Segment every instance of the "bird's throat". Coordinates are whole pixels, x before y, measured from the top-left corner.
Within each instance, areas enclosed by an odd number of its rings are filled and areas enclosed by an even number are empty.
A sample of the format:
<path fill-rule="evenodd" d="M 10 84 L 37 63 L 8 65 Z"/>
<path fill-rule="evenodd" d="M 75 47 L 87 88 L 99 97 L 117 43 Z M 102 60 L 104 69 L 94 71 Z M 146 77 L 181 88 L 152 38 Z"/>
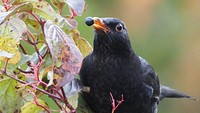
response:
<path fill-rule="evenodd" d="M 93 53 L 98 55 L 105 56 L 111 55 L 124 56 L 129 56 L 134 53 L 132 47 L 131 49 L 131 45 L 128 40 L 126 43 L 121 42 L 119 43 L 115 41 L 117 40 L 113 40 L 109 37 L 100 37 L 96 36 L 94 40 L 94 46 Z"/>

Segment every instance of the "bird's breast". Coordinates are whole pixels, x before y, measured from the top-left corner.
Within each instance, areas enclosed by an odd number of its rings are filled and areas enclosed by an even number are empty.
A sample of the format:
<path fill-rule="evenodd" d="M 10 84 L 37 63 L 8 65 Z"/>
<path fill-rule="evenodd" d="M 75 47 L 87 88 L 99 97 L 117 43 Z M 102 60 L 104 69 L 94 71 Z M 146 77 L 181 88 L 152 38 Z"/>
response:
<path fill-rule="evenodd" d="M 144 97 L 143 92 L 144 94 L 144 88 L 142 82 L 142 78 L 140 77 L 141 73 L 140 65 L 134 62 L 136 61 L 129 59 L 111 58 L 113 57 L 101 59 L 97 58 L 92 58 L 91 56 L 90 62 L 81 71 L 81 77 L 83 84 L 90 87 L 90 93 L 84 93 L 86 100 L 90 105 L 94 104 L 93 109 L 96 109 L 101 111 L 100 108 L 108 107 L 107 111 L 110 111 L 111 107 L 111 99 L 110 94 L 111 92 L 113 96 L 116 100 L 120 100 L 122 95 L 124 96 L 124 100 L 125 100 L 121 106 L 122 110 L 129 109 L 132 111 L 136 110 L 141 109 L 141 101 Z M 102 111 L 101 113 L 107 113 Z"/>
<path fill-rule="evenodd" d="M 91 87 L 91 92 L 96 92 L 101 91 L 101 92 L 109 94 L 110 91 L 119 95 L 125 95 L 134 94 L 134 91 L 137 90 L 137 89 L 141 82 L 140 81 L 141 78 L 137 76 L 141 75 L 140 74 L 140 70 L 138 68 L 137 64 L 135 64 L 129 60 L 127 58 L 126 60 L 118 58 L 110 57 L 105 57 L 107 58 L 98 59 L 100 58 L 96 59 L 94 57 L 94 61 L 90 64 L 89 65 L 87 75 L 82 75 L 86 78 L 84 82 Z"/>

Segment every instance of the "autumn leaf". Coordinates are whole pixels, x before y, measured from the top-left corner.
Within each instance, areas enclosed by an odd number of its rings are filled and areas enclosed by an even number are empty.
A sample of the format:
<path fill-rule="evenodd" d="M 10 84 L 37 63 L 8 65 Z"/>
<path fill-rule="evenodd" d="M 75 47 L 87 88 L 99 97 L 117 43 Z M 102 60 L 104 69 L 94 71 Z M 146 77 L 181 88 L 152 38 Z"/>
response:
<path fill-rule="evenodd" d="M 34 100 L 33 100 L 29 102 L 28 102 L 23 106 L 21 108 L 21 113 L 39 113 L 44 112 L 44 109 L 41 107 L 37 105 L 36 105 Z M 35 100 L 39 103 L 38 104 L 42 105 L 43 107 L 48 108 L 48 104 L 44 101 L 40 99 Z"/>
<path fill-rule="evenodd" d="M 14 64 L 18 63 L 21 57 L 21 53 L 19 52 L 18 47 L 19 41 L 18 43 L 15 39 L 5 36 L 0 36 L 0 65 L 2 61 L 3 62 L 4 62 L 6 58 L 10 58 L 9 59 L 8 63 Z"/>
<path fill-rule="evenodd" d="M 66 32 L 69 33 L 69 31 L 70 31 L 77 28 L 78 23 L 74 20 L 72 19 L 61 17 L 60 17 L 58 21 L 58 25 L 66 34 Z"/>
<path fill-rule="evenodd" d="M 37 2 L 32 2 L 33 8 L 33 12 L 31 12 L 42 17 L 47 20 L 51 20 L 55 22 L 58 20 L 58 15 L 50 5 L 49 3 L 43 0 L 42 1 L 38 0 Z"/>
<path fill-rule="evenodd" d="M 68 6 L 70 11 L 75 15 L 81 16 L 85 7 L 85 0 L 53 0 L 49 1 L 43 0 L 22 0 L 6 1 L 2 1 L 5 2 L 3 6 L 0 5 L 0 63 L 1 73 L 3 73 L 7 76 L 13 76 L 13 79 L 10 79 L 0 75 L 0 113 L 12 113 L 14 112 L 31 113 L 47 112 L 43 109 L 50 109 L 46 101 L 39 99 L 41 94 L 44 94 L 56 100 L 61 105 L 60 112 L 65 111 L 70 103 L 76 110 L 78 103 L 79 96 L 77 92 L 80 92 L 82 87 L 79 80 L 74 77 L 79 74 L 83 57 L 90 53 L 92 49 L 88 42 L 84 38 L 80 37 L 80 33 L 71 36 L 72 31 L 76 30 L 78 25 L 77 21 L 71 18 L 60 15 L 62 12 L 62 8 L 66 5 Z M 9 6 L 6 10 L 4 9 L 7 2 Z M 68 103 L 63 100 L 65 95 Z M 50 89 L 48 86 L 53 86 L 53 90 Z M 51 5 L 55 5 L 58 10 Z M 41 87 L 45 90 L 40 91 Z M 71 112 L 71 108 L 67 111 Z M 21 90 L 25 90 L 22 93 Z M 53 91 L 52 93 L 47 91 Z"/>
<path fill-rule="evenodd" d="M 59 89 L 62 87 L 66 96 L 66 98 L 70 99 L 73 104 L 73 108 L 74 106 L 76 108 L 78 104 L 78 96 L 77 91 L 78 93 L 81 89 L 81 87 L 78 80 L 76 79 L 74 79 L 74 75 L 78 73 L 79 73 L 80 67 L 81 67 L 82 57 L 81 53 L 77 47 L 75 43 L 70 35 L 64 34 L 66 33 L 51 21 L 46 21 L 46 22 L 43 27 L 46 41 L 52 57 L 53 65 L 49 68 L 47 69 L 45 69 L 49 71 L 48 72 L 47 76 L 49 80 L 49 82 L 48 86 L 53 85 L 54 85 L 62 95 L 62 91 Z M 52 66 L 54 68 L 50 69 Z M 47 73 L 47 71 L 43 71 L 46 73 Z"/>
<path fill-rule="evenodd" d="M 78 30 L 76 29 L 75 29 L 70 32 L 70 33 L 73 38 L 73 39 L 75 42 L 77 46 L 81 52 L 83 56 L 84 57 L 85 57 L 90 53 L 91 53 L 93 49 L 92 48 L 92 47 L 89 43 L 85 38 L 80 37 L 80 34 Z"/>
<path fill-rule="evenodd" d="M 47 20 L 51 20 L 55 22 L 57 22 L 57 21 L 60 16 L 61 15 L 58 15 L 47 1 L 41 0 L 17 0 L 12 4 L 15 5 L 23 4 L 27 3 L 32 5 L 31 6 L 30 8 L 33 10 L 29 11 L 30 12 L 36 15 L 40 16 L 45 19 Z M 23 11 L 26 12 L 28 11 Z M 28 7 L 27 9 L 29 9 Z"/>
<path fill-rule="evenodd" d="M 16 58 L 9 59 L 12 60 L 14 61 L 12 62 L 17 62 L 17 61 L 19 62 L 15 64 L 11 63 L 13 64 L 8 64 L 7 70 L 11 71 L 11 72 L 15 70 L 16 68 L 22 66 L 20 65 L 24 65 L 28 60 L 29 62 L 32 57 L 31 55 L 25 55 L 20 53 L 21 56 L 20 57 L 16 55 L 14 56 L 19 58 L 14 59 Z M 19 61 L 15 59 L 17 59 L 20 58 L 20 60 Z M 8 61 L 11 62 L 13 61 Z"/>
<path fill-rule="evenodd" d="M 0 32 L 0 36 L 7 36 L 17 41 L 18 43 L 21 39 L 21 36 L 25 33 L 27 32 L 27 27 L 26 25 L 21 19 L 17 18 L 13 18 L 9 19 L 8 21 L 6 21 L 2 24 L 0 26 L 1 31 Z"/>
<path fill-rule="evenodd" d="M 35 29 L 37 30 L 41 30 L 39 28 L 41 27 L 39 22 L 33 18 L 31 18 L 29 14 L 25 13 L 21 13 L 19 16 L 19 18 L 23 20 L 26 24 L 26 25 L 30 26 Z"/>
<path fill-rule="evenodd" d="M 10 20 L 6 21 L 2 24 L 0 26 L 1 31 L 0 32 L 0 50 L 1 54 L 0 57 L 0 61 L 5 61 L 5 58 L 9 58 L 9 59 L 8 63 L 15 64 L 17 64 L 21 57 L 21 54 L 18 49 L 19 42 L 20 44 L 21 37 L 23 34 L 23 33 L 27 32 L 27 28 L 25 23 L 21 20 L 18 18 L 11 18 Z"/>
<path fill-rule="evenodd" d="M 64 0 L 50 0 L 53 5 L 59 9 L 61 9 L 62 10 L 65 4 L 66 4 Z"/>
<path fill-rule="evenodd" d="M 72 38 L 68 35 L 64 33 L 64 31 L 54 24 L 53 23 L 52 21 L 47 21 L 44 25 L 43 29 L 44 29 L 45 38 L 46 40 L 52 56 L 53 66 L 51 67 L 55 67 L 53 71 L 57 74 L 61 76 L 61 78 L 65 77 L 69 77 L 69 79 L 73 78 L 74 75 L 79 72 L 81 65 L 82 60 L 82 56 L 80 52 Z M 61 80 L 63 79 L 58 80 L 57 78 L 58 86 L 61 87 L 69 82 L 65 80 L 61 82 Z M 59 85 L 59 84 L 63 84 L 64 85 Z M 61 61 L 61 66 L 60 64 Z M 50 78 L 52 78 L 51 76 Z"/>
<path fill-rule="evenodd" d="M 31 12 L 33 7 L 32 4 L 28 3 L 23 3 L 25 4 L 22 4 L 18 6 L 11 11 L 5 12 L 0 12 L 0 24 L 1 24 L 6 20 L 7 20 L 12 16 L 17 13 L 24 12 Z"/>
<path fill-rule="evenodd" d="M 1 76 L 0 81 L 0 112 L 3 113 L 11 113 L 18 112 L 20 111 L 20 107 L 21 107 L 23 103 L 23 99 L 20 96 L 21 92 L 16 89 L 17 83 L 16 81 L 10 78 L 3 76 L 3 79 Z"/>

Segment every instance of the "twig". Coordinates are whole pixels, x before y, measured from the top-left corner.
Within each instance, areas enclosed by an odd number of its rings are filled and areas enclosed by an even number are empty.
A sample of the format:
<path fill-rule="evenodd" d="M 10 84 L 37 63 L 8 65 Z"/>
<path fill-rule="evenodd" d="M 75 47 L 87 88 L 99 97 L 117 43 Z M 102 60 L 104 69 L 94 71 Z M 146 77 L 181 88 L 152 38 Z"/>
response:
<path fill-rule="evenodd" d="M 6 58 L 6 60 L 4 68 L 4 72 L 5 74 L 7 69 L 9 58 Z"/>
<path fill-rule="evenodd" d="M 28 13 L 30 14 L 35 18 L 37 22 L 41 24 L 41 22 L 37 16 L 31 12 Z"/>
<path fill-rule="evenodd" d="M 115 104 L 115 100 L 111 92 L 110 93 L 110 94 L 112 102 L 112 113 L 116 112 L 115 111 L 120 105 L 124 100 L 123 94 L 122 93 L 121 100 L 119 102 L 117 99 L 117 105 Z"/>
<path fill-rule="evenodd" d="M 60 88 L 63 96 L 63 100 L 66 100 L 66 97 L 63 87 Z"/>
<path fill-rule="evenodd" d="M 20 42 L 19 46 L 24 54 L 26 55 L 27 53 L 25 49 L 21 43 Z M 27 65 L 30 66 L 31 62 L 29 61 L 27 61 Z M 22 39 L 26 41 L 26 39 L 24 38 Z"/>
<path fill-rule="evenodd" d="M 32 93 L 34 97 L 34 101 L 36 105 L 42 108 L 49 113 L 50 113 L 52 112 L 48 110 L 50 109 L 48 109 L 44 106 L 40 104 L 37 100 L 37 95 L 36 97 L 35 93 L 32 92 Z"/>
<path fill-rule="evenodd" d="M 76 113 L 76 111 L 71 104 L 70 105 L 68 101 L 67 98 L 64 102 L 66 106 L 70 109 L 71 113 Z"/>
<path fill-rule="evenodd" d="M 35 86 L 31 84 L 28 84 L 28 83 L 24 81 L 14 77 L 14 76 L 8 74 L 1 70 L 2 74 L 3 74 L 19 82 L 19 83 L 26 84 L 31 87 L 36 89 L 36 90 L 41 92 L 47 95 L 52 98 L 54 98 L 60 100 L 62 99 L 50 93 Z"/>
<path fill-rule="evenodd" d="M 31 71 L 25 71 L 17 67 L 17 71 L 18 70 L 23 73 L 26 74 L 33 74 L 33 72 Z"/>
<path fill-rule="evenodd" d="M 27 54 L 26 50 L 24 48 L 20 42 L 19 46 L 24 54 Z"/>
<path fill-rule="evenodd" d="M 59 108 L 60 109 L 62 109 L 62 105 L 60 105 L 57 101 L 57 99 L 56 101 L 53 97 L 52 99 L 56 104 Z"/>
<path fill-rule="evenodd" d="M 74 110 L 73 105 L 72 107 L 70 103 L 69 105 L 69 102 L 67 100 L 63 87 L 60 88 L 63 96 L 64 102 L 65 100 L 65 105 L 70 109 L 72 113 L 75 113 L 75 108 Z"/>
<path fill-rule="evenodd" d="M 49 49 L 47 49 L 44 54 L 44 55 L 41 56 L 43 60 L 49 52 Z"/>

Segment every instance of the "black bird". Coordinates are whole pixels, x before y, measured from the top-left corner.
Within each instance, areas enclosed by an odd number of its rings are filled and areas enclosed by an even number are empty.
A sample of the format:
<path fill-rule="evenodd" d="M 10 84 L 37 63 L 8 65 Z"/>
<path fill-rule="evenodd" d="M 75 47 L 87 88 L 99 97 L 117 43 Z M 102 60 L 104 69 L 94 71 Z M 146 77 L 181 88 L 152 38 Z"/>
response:
<path fill-rule="evenodd" d="M 165 86 L 160 86 L 159 79 L 157 75 L 149 63 L 144 59 L 136 54 L 132 48 L 127 31 L 127 29 L 124 22 L 119 19 L 115 18 L 109 18 L 87 17 L 85 23 L 89 26 L 93 26 L 95 30 L 94 43 L 94 47 L 93 52 L 86 57 L 83 61 L 81 70 L 80 71 L 80 77 L 82 82 L 84 86 L 91 87 L 89 92 L 83 92 L 84 99 L 91 109 L 96 113 L 112 113 L 112 104 L 111 93 L 115 100 L 120 100 L 123 94 L 124 100 L 115 111 L 115 113 L 157 113 L 157 106 L 160 100 L 166 97 L 179 98 L 190 98 L 190 97 L 180 92 Z"/>

